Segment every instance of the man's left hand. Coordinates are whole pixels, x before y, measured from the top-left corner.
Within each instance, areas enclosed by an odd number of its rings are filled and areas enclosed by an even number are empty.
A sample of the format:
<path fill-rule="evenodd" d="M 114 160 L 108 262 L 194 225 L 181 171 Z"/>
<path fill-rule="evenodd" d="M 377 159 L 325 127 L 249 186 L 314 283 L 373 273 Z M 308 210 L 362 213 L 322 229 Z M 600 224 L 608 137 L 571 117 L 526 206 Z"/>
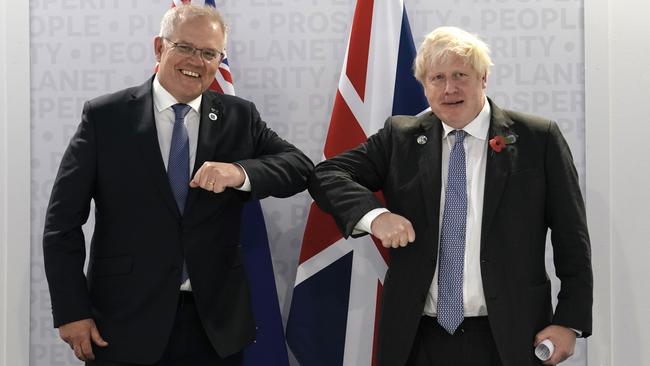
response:
<path fill-rule="evenodd" d="M 549 339 L 554 345 L 554 351 L 549 360 L 542 363 L 545 365 L 556 365 L 570 357 L 574 352 L 576 341 L 576 337 L 577 335 L 575 331 L 567 327 L 556 325 L 550 325 L 538 333 L 535 338 L 534 347 L 535 347 L 545 339 Z"/>
<path fill-rule="evenodd" d="M 217 162 L 205 162 L 198 170 L 190 183 L 190 187 L 194 188 L 199 187 L 215 193 L 221 193 L 227 188 L 231 187 L 234 188 L 241 187 L 245 180 L 245 175 L 242 167 L 236 164 Z"/>

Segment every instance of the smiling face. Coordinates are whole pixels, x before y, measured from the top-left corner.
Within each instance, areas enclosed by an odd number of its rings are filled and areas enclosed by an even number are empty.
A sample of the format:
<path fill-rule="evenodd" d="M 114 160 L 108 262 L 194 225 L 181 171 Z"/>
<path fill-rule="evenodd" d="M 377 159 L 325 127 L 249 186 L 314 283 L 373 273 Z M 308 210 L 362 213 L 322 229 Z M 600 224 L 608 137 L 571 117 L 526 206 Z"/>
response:
<path fill-rule="evenodd" d="M 204 61 L 198 50 L 192 55 L 185 55 L 176 49 L 173 44 L 160 37 L 156 37 L 154 41 L 155 54 L 159 65 L 158 78 L 162 86 L 176 98 L 178 102 L 186 103 L 196 98 L 202 93 L 209 88 L 214 79 L 214 75 L 218 68 L 220 61 L 219 57 L 211 62 Z M 167 37 L 172 42 L 189 45 L 199 49 L 210 49 L 220 51 L 224 50 L 224 35 L 223 30 L 219 23 L 211 20 L 207 17 L 197 17 L 189 19 L 181 19 L 175 27 L 174 33 Z"/>
<path fill-rule="evenodd" d="M 481 75 L 465 62 L 463 58 L 453 53 L 449 54 L 433 64 L 428 68 L 423 81 L 424 91 L 432 111 L 439 119 L 454 128 L 461 129 L 471 122 L 482 110 L 485 100 L 485 90 L 487 82 L 487 75 Z"/>

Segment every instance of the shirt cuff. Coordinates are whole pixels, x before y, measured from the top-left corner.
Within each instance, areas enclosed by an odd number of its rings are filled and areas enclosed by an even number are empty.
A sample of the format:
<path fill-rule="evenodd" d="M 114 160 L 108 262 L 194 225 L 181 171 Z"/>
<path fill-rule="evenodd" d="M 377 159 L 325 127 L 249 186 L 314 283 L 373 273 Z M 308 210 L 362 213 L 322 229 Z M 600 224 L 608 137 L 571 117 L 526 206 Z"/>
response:
<path fill-rule="evenodd" d="M 372 234 L 371 229 L 371 225 L 375 218 L 381 214 L 387 212 L 391 212 L 385 208 L 377 208 L 370 211 L 362 217 L 359 221 L 355 226 L 352 234 L 355 235 L 359 234 L 366 233 Z"/>
<path fill-rule="evenodd" d="M 241 168 L 244 173 L 245 177 L 244 183 L 239 187 L 235 187 L 236 190 L 247 192 L 251 192 L 251 185 L 250 180 L 244 168 L 241 165 L 234 163 Z"/>
<path fill-rule="evenodd" d="M 189 277 L 186 281 L 181 284 L 180 289 L 182 291 L 190 291 L 191 293 L 192 289 L 190 280 Z"/>
<path fill-rule="evenodd" d="M 576 335 L 578 338 L 582 337 L 582 331 L 572 328 L 569 329 L 573 330 L 576 334 Z"/>

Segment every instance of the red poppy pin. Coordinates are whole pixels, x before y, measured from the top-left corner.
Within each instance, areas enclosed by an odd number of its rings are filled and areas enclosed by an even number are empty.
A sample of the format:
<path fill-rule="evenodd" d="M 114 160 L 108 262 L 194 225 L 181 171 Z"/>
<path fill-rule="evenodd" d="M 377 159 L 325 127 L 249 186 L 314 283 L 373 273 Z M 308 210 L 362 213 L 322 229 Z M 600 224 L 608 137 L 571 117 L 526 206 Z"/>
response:
<path fill-rule="evenodd" d="M 513 134 L 510 134 L 506 136 L 499 134 L 493 138 L 489 140 L 489 144 L 493 151 L 498 153 L 509 145 L 514 144 L 517 140 L 517 136 Z"/>

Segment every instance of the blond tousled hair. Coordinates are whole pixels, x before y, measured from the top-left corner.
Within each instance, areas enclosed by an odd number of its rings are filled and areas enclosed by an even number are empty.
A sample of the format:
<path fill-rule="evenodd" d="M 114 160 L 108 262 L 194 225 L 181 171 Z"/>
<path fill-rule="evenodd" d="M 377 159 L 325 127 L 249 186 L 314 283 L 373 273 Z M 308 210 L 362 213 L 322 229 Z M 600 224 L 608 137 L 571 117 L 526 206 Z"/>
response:
<path fill-rule="evenodd" d="M 418 49 L 414 64 L 414 74 L 416 79 L 423 84 L 427 73 L 430 67 L 437 62 L 441 62 L 451 54 L 457 55 L 464 59 L 466 63 L 482 76 L 488 76 L 492 63 L 488 45 L 477 36 L 457 27 L 452 27 L 447 26 L 436 28 L 427 35 Z"/>

